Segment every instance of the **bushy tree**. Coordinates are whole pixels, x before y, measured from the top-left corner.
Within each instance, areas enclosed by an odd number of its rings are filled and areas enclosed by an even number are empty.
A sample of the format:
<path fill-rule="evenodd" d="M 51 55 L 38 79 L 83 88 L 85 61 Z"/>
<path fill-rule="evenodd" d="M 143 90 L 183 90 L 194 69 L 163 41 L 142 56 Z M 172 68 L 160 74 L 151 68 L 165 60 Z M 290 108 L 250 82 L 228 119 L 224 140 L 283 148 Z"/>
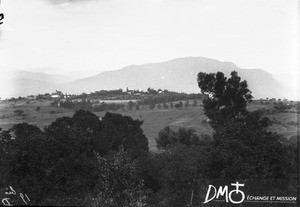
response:
<path fill-rule="evenodd" d="M 152 101 L 149 105 L 149 109 L 151 110 L 155 108 L 155 103 L 152 103 Z"/>
<path fill-rule="evenodd" d="M 173 145 L 177 143 L 189 146 L 190 145 L 197 145 L 201 142 L 200 141 L 199 137 L 195 134 L 195 130 L 191 129 L 188 129 L 181 127 L 175 132 L 168 126 L 167 125 L 164 129 L 159 132 L 158 137 L 156 140 L 157 147 L 160 149 L 166 148 L 169 145 Z"/>
<path fill-rule="evenodd" d="M 73 117 L 61 117 L 48 126 L 42 131 L 37 127 L 26 123 L 18 124 L 8 131 L 1 131 L 0 136 L 0 175 L 2 184 L 6 186 L 12 185 L 22 192 L 26 192 L 30 196 L 31 204 L 38 205 L 90 205 L 92 201 L 86 199 L 95 188 L 99 175 L 97 171 L 98 167 L 98 160 L 96 153 L 103 155 L 119 150 L 119 146 L 124 145 L 124 149 L 131 157 L 131 159 L 141 157 L 146 155 L 148 150 L 148 142 L 141 129 L 142 122 L 120 115 L 108 113 L 103 117 L 102 121 L 94 114 L 88 111 L 78 110 Z"/>
<path fill-rule="evenodd" d="M 284 112 L 286 112 L 284 111 L 290 109 L 294 106 L 291 105 L 285 104 L 283 102 L 279 102 L 278 104 L 273 106 L 276 111 L 281 113 Z"/>
<path fill-rule="evenodd" d="M 211 121 L 211 125 L 214 129 L 214 133 L 211 144 L 211 163 L 209 166 L 211 177 L 220 179 L 217 184 L 222 185 L 224 181 L 228 182 L 238 180 L 242 180 L 247 183 L 250 189 L 261 190 L 263 184 L 268 186 L 267 188 L 271 194 L 277 192 L 285 193 L 290 192 L 289 187 L 295 190 L 293 176 L 296 170 L 295 154 L 288 146 L 291 144 L 278 134 L 267 131 L 266 127 L 271 124 L 270 120 L 263 116 L 263 111 L 259 110 L 250 112 L 246 109 L 247 104 L 252 98 L 250 90 L 248 89 L 246 81 L 241 82 L 239 77 L 236 72 L 232 72 L 228 80 L 223 73 L 219 72 L 216 74 L 212 73 L 208 74 L 202 73 L 198 73 L 198 84 L 202 92 L 209 94 L 209 98 L 203 101 L 204 109 L 206 115 Z M 278 184 L 279 179 L 283 181 Z M 259 184 L 256 180 L 261 180 Z"/>
<path fill-rule="evenodd" d="M 141 128 L 143 121 L 138 120 L 134 120 L 128 116 L 123 116 L 119 114 L 115 114 L 107 112 L 101 121 L 103 129 L 101 133 L 102 139 L 107 141 L 111 147 L 110 150 L 114 150 L 117 151 L 122 144 L 125 150 L 133 157 L 137 157 L 146 155 L 149 149 L 148 145 L 148 141 Z"/>
<path fill-rule="evenodd" d="M 203 103 L 205 114 L 211 121 L 211 126 L 214 127 L 227 121 L 227 120 L 236 119 L 244 117 L 247 113 L 246 107 L 248 102 L 252 100 L 251 92 L 248 88 L 247 82 L 241 80 L 236 71 L 231 72 L 231 77 L 227 79 L 222 72 L 212 73 L 207 74 L 200 72 L 197 79 L 198 81 L 198 85 L 202 92 L 209 95 L 209 98 L 205 99 Z"/>
<path fill-rule="evenodd" d="M 190 106 L 188 99 L 185 103 L 185 107 L 189 107 L 189 104 Z"/>
<path fill-rule="evenodd" d="M 96 199 L 95 204 L 99 206 L 112 206 L 110 207 L 121 206 L 128 207 L 143 206 L 145 205 L 148 197 L 148 190 L 145 188 L 143 178 L 142 180 L 140 169 L 138 164 L 138 160 L 135 159 L 133 160 L 130 155 L 125 152 L 121 145 L 119 152 L 115 152 L 104 157 L 98 156 L 98 169 L 99 177 L 97 181 L 97 186 L 95 190 L 96 194 Z"/>
<path fill-rule="evenodd" d="M 15 114 L 20 116 L 24 114 L 24 110 L 18 109 L 16 110 L 14 110 L 14 112 Z"/>
<path fill-rule="evenodd" d="M 153 182 L 158 184 L 158 188 L 149 202 L 150 206 L 200 206 L 202 199 L 202 195 L 205 195 L 206 186 L 209 182 L 207 168 L 209 161 L 209 149 L 202 146 L 190 146 L 178 144 L 171 145 L 159 153 L 154 154 L 149 158 L 150 168 L 149 170 L 154 180 Z"/>
<path fill-rule="evenodd" d="M 138 103 L 135 108 L 137 110 L 141 109 L 140 108 L 140 105 Z"/>
<path fill-rule="evenodd" d="M 175 132 L 171 130 L 172 129 L 168 126 L 167 125 L 164 129 L 159 132 L 158 137 L 156 140 L 157 147 L 159 148 L 159 149 L 175 143 L 177 142 L 177 140 Z"/>
<path fill-rule="evenodd" d="M 291 171 L 293 171 L 294 161 L 282 143 L 288 142 L 284 138 L 274 133 L 247 125 L 241 122 L 228 122 L 223 126 L 219 127 L 215 132 L 212 143 L 213 149 L 213 161 L 211 167 L 213 177 L 220 177 L 226 179 L 232 178 L 243 179 L 251 178 L 252 179 L 271 179 L 288 178 Z"/>
<path fill-rule="evenodd" d="M 131 101 L 129 101 L 128 104 L 128 109 L 131 110 L 133 109 L 134 103 Z"/>
<path fill-rule="evenodd" d="M 164 101 L 163 106 L 166 110 L 168 107 L 168 106 Z"/>
<path fill-rule="evenodd" d="M 161 108 L 161 104 L 157 104 L 157 108 L 160 109 Z"/>
<path fill-rule="evenodd" d="M 193 100 L 193 107 L 196 107 L 197 105 L 197 100 Z"/>
<path fill-rule="evenodd" d="M 182 101 L 179 102 L 174 105 L 174 106 L 179 109 L 180 107 L 181 109 L 183 105 Z"/>

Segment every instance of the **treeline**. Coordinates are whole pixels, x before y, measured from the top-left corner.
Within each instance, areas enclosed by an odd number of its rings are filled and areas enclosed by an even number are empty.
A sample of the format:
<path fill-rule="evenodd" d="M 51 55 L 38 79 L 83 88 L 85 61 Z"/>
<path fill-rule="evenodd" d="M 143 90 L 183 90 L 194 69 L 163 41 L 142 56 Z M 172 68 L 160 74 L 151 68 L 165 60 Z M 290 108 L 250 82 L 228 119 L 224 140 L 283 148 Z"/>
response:
<path fill-rule="evenodd" d="M 203 99 L 207 98 L 207 96 L 202 94 L 192 94 L 180 93 L 171 92 L 167 93 L 158 94 L 154 95 L 150 95 L 139 100 L 139 102 L 140 104 L 149 105 L 161 104 L 171 102 L 181 101 L 186 100 L 184 101 L 190 100 Z"/>
<path fill-rule="evenodd" d="M 283 139 L 280 135 L 267 131 L 267 126 L 271 123 L 259 112 L 249 112 L 246 108 L 247 104 L 252 98 L 251 93 L 246 84 L 233 72 L 228 80 L 222 73 L 212 74 L 198 73 L 198 85 L 203 92 L 210 94 L 210 98 L 203 101 L 205 113 L 213 130 L 213 136 L 203 135 L 199 137 L 192 129 L 180 128 L 176 131 L 166 126 L 157 136 L 156 143 L 159 150 L 155 152 L 149 152 L 148 141 L 141 128 L 142 121 L 134 120 L 130 117 L 107 112 L 101 120 L 94 114 L 88 111 L 80 110 L 75 113 L 73 117 L 60 117 L 42 130 L 35 126 L 24 123 L 17 124 L 9 130 L 1 130 L 0 137 L 0 186 L 4 188 L 11 185 L 17 192 L 24 192 L 29 196 L 31 205 L 107 206 L 115 207 L 120 206 L 128 207 L 134 206 L 165 207 L 202 206 L 209 185 L 220 186 L 229 185 L 237 181 L 246 185 L 242 190 L 249 195 L 282 195 L 297 196 L 296 168 L 299 161 L 296 156 L 297 146 Z M 280 206 L 283 204 L 267 203 L 242 203 L 243 206 Z M 232 206 L 232 203 L 220 202 L 212 202 L 204 205 L 209 206 Z M 22 205 L 22 200 L 16 200 L 12 193 L 9 201 L 14 205 Z"/>
<path fill-rule="evenodd" d="M 67 101 L 63 102 L 61 101 L 52 103 L 52 106 L 58 106 L 63 108 L 72 109 L 76 111 L 79 110 L 85 110 L 94 112 L 109 111 L 116 111 L 120 109 L 124 109 L 125 107 L 125 105 L 120 103 L 112 103 L 108 104 L 104 102 L 103 102 L 100 104 L 93 104 L 91 101 L 87 100 L 84 100 L 80 101 Z"/>
<path fill-rule="evenodd" d="M 87 93 L 83 93 L 78 95 L 74 95 L 70 96 L 70 98 L 75 99 L 105 99 L 116 98 L 121 100 L 138 99 L 141 97 L 148 97 L 160 95 L 160 97 L 164 94 L 165 97 L 172 97 L 176 99 L 176 96 L 180 96 L 182 101 L 183 100 L 188 96 L 197 97 L 201 97 L 200 95 L 196 94 L 192 94 L 180 93 L 167 90 L 158 89 L 158 90 L 153 89 L 149 87 L 146 91 L 133 89 L 134 90 L 130 90 L 127 88 L 125 92 L 121 89 L 115 90 L 103 90 L 92 92 L 88 94 Z"/>
<path fill-rule="evenodd" d="M 195 100 L 191 100 L 181 101 L 179 97 L 178 99 L 180 100 L 174 103 L 172 102 L 168 103 L 164 102 L 160 103 L 165 99 L 160 100 L 158 99 L 151 99 L 151 98 L 146 101 L 140 101 L 132 102 L 134 101 L 129 101 L 125 104 L 126 103 L 106 103 L 104 102 L 96 104 L 91 102 L 90 100 L 73 101 L 69 100 L 65 101 L 55 101 L 51 103 L 51 106 L 72 109 L 76 111 L 82 109 L 82 110 L 86 110 L 94 112 L 111 111 L 115 112 L 115 111 L 128 109 L 129 110 L 139 110 L 142 105 L 146 106 L 148 105 L 150 110 L 156 108 L 160 109 L 163 108 L 165 109 L 170 108 L 178 108 L 187 107 L 191 106 L 196 107 L 198 102 L 197 102 L 196 98 Z M 178 100 L 174 98 L 173 100 Z"/>

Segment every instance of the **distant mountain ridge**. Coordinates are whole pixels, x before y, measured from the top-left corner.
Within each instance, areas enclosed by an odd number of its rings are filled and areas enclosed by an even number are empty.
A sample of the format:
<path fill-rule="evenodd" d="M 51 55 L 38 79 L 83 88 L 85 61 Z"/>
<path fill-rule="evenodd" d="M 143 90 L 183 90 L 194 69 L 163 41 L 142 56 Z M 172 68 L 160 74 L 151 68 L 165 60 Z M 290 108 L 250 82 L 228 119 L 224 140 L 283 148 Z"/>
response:
<path fill-rule="evenodd" d="M 149 87 L 156 89 L 165 89 L 178 92 L 199 93 L 200 91 L 197 84 L 197 74 L 200 72 L 210 73 L 220 71 L 228 77 L 233 70 L 237 71 L 242 80 L 246 80 L 254 98 L 283 98 L 287 97 L 288 89 L 278 81 L 273 78 L 273 75 L 260 69 L 243 69 L 230 62 L 222 62 L 217 60 L 201 57 L 187 57 L 185 58 L 179 58 L 163 62 L 145 64 L 141 65 L 131 65 L 118 70 L 102 72 L 96 75 L 72 81 L 72 78 L 65 76 L 44 74 L 46 73 L 25 71 L 17 72 L 12 80 L 14 87 L 14 92 L 12 96 L 25 96 L 34 94 L 54 92 L 56 90 L 60 90 L 66 93 L 79 94 L 84 92 L 87 93 L 102 90 L 107 90 L 123 88 L 140 89 L 145 90 Z"/>
<path fill-rule="evenodd" d="M 133 65 L 125 67 L 119 70 L 103 72 L 97 75 L 63 84 L 65 90 L 73 93 L 90 92 L 105 89 L 131 88 L 134 89 L 147 89 L 148 87 L 166 89 L 179 92 L 198 93 L 200 92 L 197 83 L 197 74 L 200 72 L 212 73 L 213 72 L 222 71 L 227 76 L 229 76 L 231 71 L 236 70 L 243 80 L 247 80 L 248 84 L 253 96 L 256 98 L 261 98 L 270 97 L 281 98 L 285 97 L 285 89 L 278 81 L 273 78 L 272 74 L 266 72 L 260 69 L 243 69 L 230 62 L 222 62 L 217 60 L 201 57 L 188 57 L 175 59 L 164 62 L 144 64 L 142 65 Z"/>

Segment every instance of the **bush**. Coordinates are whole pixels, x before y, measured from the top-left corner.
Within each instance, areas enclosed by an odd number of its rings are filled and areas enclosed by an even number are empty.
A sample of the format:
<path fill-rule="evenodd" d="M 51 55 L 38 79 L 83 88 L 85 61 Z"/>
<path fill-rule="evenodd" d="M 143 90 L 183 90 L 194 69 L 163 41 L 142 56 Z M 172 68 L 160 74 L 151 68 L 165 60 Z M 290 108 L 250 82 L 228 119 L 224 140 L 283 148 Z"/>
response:
<path fill-rule="evenodd" d="M 162 130 L 160 131 L 157 139 L 156 140 L 157 147 L 160 149 L 163 149 L 167 147 L 168 145 L 181 144 L 189 146 L 190 145 L 198 145 L 200 142 L 200 138 L 195 134 L 195 130 L 191 129 L 186 129 L 182 127 L 179 128 L 177 132 L 175 132 L 168 126 Z"/>
<path fill-rule="evenodd" d="M 24 114 L 24 111 L 20 109 L 16 109 L 18 110 L 14 110 L 14 112 L 16 115 L 20 115 L 19 116 Z"/>
<path fill-rule="evenodd" d="M 201 204 L 202 196 L 205 195 L 205 188 L 202 186 L 207 186 L 209 181 L 207 171 L 209 164 L 209 149 L 202 146 L 189 146 L 176 144 L 168 147 L 159 153 L 154 154 L 149 157 L 149 162 L 148 171 L 152 179 L 152 183 L 156 184 L 155 193 L 149 202 L 149 206 L 200 206 Z"/>
<path fill-rule="evenodd" d="M 97 157 L 98 161 L 98 172 L 99 174 L 95 191 L 98 205 L 103 206 L 109 206 L 113 207 L 118 206 L 139 206 L 146 203 L 149 191 L 145 188 L 143 178 L 139 175 L 141 174 L 140 170 L 138 166 L 138 161 L 131 159 L 130 155 L 125 152 L 123 147 L 121 145 L 119 152 L 113 153 L 107 156 L 102 157 L 100 156 Z"/>
<path fill-rule="evenodd" d="M 17 191 L 25 192 L 30 195 L 31 205 L 86 205 L 90 206 L 95 204 L 92 198 L 96 198 L 93 193 L 97 193 L 96 187 L 97 181 L 107 183 L 107 185 L 114 185 L 108 180 L 100 180 L 101 176 L 108 172 L 114 174 L 116 179 L 123 177 L 114 169 L 116 163 L 118 167 L 124 168 L 124 178 L 122 182 L 126 188 L 114 189 L 122 195 L 127 195 L 124 197 L 120 197 L 118 202 L 122 200 L 126 202 L 134 197 L 139 201 L 143 202 L 144 196 L 138 197 L 136 193 L 141 188 L 136 188 L 134 177 L 125 185 L 130 176 L 136 176 L 137 165 L 133 159 L 145 157 L 148 152 L 148 143 L 141 128 L 142 122 L 138 120 L 132 120 L 131 117 L 108 113 L 103 117 L 102 121 L 93 113 L 81 110 L 75 113 L 73 117 L 60 117 L 42 130 L 35 126 L 25 123 L 17 124 L 11 129 L 7 131 L 0 131 L 0 182 L 1 186 L 17 186 Z M 105 158 L 107 162 L 113 162 L 106 165 L 100 165 L 102 170 L 100 174 L 99 172 L 99 155 L 104 156 L 110 156 Z M 117 152 L 122 144 L 124 152 L 111 157 L 109 154 Z M 137 179 L 137 184 L 141 181 Z"/>

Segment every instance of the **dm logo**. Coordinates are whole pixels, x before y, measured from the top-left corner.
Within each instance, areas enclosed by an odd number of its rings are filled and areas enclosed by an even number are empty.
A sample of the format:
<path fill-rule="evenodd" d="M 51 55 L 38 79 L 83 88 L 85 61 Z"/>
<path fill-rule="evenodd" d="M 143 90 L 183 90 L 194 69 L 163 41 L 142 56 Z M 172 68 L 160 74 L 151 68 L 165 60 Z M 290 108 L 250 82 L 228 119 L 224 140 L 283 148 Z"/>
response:
<path fill-rule="evenodd" d="M 211 185 L 209 185 L 207 193 L 205 199 L 204 204 L 209 202 L 215 199 L 215 198 L 217 199 L 221 196 L 225 196 L 225 200 L 227 203 L 230 202 L 234 204 L 239 204 L 243 202 L 245 198 L 245 196 L 244 192 L 239 189 L 239 187 L 243 187 L 244 185 L 245 184 L 240 184 L 237 182 L 235 183 L 231 183 L 231 186 L 235 186 L 236 188 L 233 190 L 229 192 L 228 190 L 228 186 L 226 184 L 223 188 L 221 185 L 217 191 L 217 188 L 215 186 Z M 233 198 L 233 194 L 240 194 L 241 198 L 240 200 L 234 200 Z M 211 196 L 211 191 L 213 192 Z M 210 195 L 211 197 L 209 199 L 209 197 Z"/>

